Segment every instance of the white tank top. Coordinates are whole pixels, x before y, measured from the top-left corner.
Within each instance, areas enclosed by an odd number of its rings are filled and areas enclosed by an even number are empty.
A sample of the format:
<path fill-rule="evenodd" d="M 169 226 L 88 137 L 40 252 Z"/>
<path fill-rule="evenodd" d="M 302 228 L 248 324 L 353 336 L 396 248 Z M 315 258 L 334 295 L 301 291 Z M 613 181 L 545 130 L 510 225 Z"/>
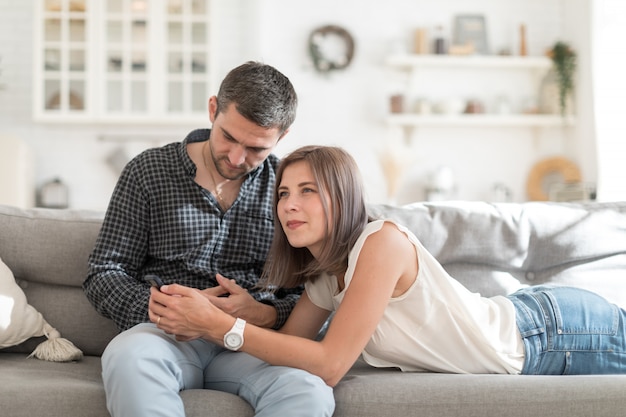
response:
<path fill-rule="evenodd" d="M 423 371 L 478 374 L 482 373 L 517 374 L 521 372 L 524 360 L 524 348 L 516 323 L 514 306 L 510 300 L 502 296 L 487 298 L 471 292 L 451 277 L 408 229 L 389 220 L 378 220 L 368 224 L 350 252 L 344 290 L 339 293 L 336 277 L 323 274 L 317 281 L 304 284 L 308 296 L 317 307 L 333 311 L 337 309 L 349 287 L 360 252 L 367 237 L 381 229 L 385 221 L 395 224 L 404 233 L 415 247 L 420 266 L 415 283 L 403 294 L 391 299 L 375 331 L 363 352 L 363 359 L 374 367 L 397 367 L 404 371 Z"/>

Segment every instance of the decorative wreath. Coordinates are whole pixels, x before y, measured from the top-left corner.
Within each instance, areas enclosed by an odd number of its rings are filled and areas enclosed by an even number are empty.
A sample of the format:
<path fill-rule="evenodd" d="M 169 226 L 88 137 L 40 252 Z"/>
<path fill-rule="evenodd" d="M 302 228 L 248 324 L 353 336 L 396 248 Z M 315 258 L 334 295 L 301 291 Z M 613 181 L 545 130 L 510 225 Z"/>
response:
<path fill-rule="evenodd" d="M 530 200 L 535 201 L 545 201 L 549 200 L 549 195 L 543 188 L 544 179 L 551 174 L 560 174 L 564 183 L 575 183 L 581 181 L 581 174 L 579 169 L 575 163 L 563 157 L 552 157 L 540 161 L 533 166 L 527 180 L 527 193 Z"/>
<path fill-rule="evenodd" d="M 355 44 L 354 40 L 347 30 L 341 27 L 333 25 L 328 25 L 316 29 L 310 34 L 309 41 L 309 51 L 315 67 L 318 72 L 326 73 L 335 70 L 342 70 L 349 66 L 352 60 L 354 53 Z"/>

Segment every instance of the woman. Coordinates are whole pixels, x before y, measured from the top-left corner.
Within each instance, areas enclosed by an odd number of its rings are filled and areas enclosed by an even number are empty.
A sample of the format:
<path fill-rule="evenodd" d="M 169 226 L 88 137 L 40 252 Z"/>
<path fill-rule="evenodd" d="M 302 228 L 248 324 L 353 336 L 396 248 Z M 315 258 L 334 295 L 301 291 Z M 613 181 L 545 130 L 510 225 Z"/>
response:
<path fill-rule="evenodd" d="M 566 287 L 530 287 L 512 295 L 488 298 L 472 293 L 451 277 L 409 230 L 389 220 L 372 220 L 367 215 L 360 176 L 354 160 L 341 148 L 312 146 L 298 149 L 283 160 L 277 173 L 275 203 L 275 236 L 264 274 L 265 282 L 271 287 L 305 286 L 305 291 L 280 333 L 244 324 L 238 321 L 232 329 L 235 319 L 213 305 L 210 300 L 194 290 L 176 285 L 162 287 L 163 295 L 153 290 L 149 317 L 166 331 L 184 339 L 202 338 L 247 352 L 272 364 L 301 368 L 322 377 L 330 387 L 337 384 L 361 354 L 368 363 L 377 367 L 397 367 L 405 371 L 426 371 L 460 373 L 560 374 L 626 373 L 626 311 L 587 291 Z M 217 276 L 224 293 L 241 291 L 229 279 Z M 333 310 L 334 316 L 323 340 L 314 339 Z M 240 345 L 237 333 L 244 335 Z"/>

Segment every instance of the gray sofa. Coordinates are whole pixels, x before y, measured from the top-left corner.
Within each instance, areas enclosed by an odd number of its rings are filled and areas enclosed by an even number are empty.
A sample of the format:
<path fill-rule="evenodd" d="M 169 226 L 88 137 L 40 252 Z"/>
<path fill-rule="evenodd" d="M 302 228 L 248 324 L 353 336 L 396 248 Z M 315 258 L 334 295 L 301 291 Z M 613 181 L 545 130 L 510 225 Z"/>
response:
<path fill-rule="evenodd" d="M 621 305 L 626 305 L 626 203 L 560 204 L 541 203 L 491 204 L 476 202 L 452 202 L 398 207 L 371 205 L 371 213 L 392 217 L 409 226 L 446 268 L 466 286 L 487 296 L 511 292 L 524 285 L 548 283 L 576 285 L 594 290 Z M 0 351 L 0 414 L 4 416 L 55 417 L 85 416 L 103 417 L 108 415 L 100 373 L 100 355 L 116 331 L 112 322 L 99 316 L 84 297 L 81 286 L 86 273 L 86 261 L 98 233 L 103 213 L 72 210 L 20 209 L 0 205 L 0 257 L 12 270 L 28 299 L 61 334 L 83 350 L 85 356 L 80 362 L 58 363 L 26 358 L 41 339 L 31 339 L 21 345 Z M 368 417 L 395 416 L 535 416 L 594 417 L 623 415 L 626 405 L 626 376 L 562 376 L 456 375 L 425 373 L 404 373 L 391 369 L 374 369 L 359 361 L 335 389 L 336 416 Z M 189 416 L 253 416 L 252 410 L 244 401 L 233 395 L 205 390 L 189 390 L 181 393 Z"/>

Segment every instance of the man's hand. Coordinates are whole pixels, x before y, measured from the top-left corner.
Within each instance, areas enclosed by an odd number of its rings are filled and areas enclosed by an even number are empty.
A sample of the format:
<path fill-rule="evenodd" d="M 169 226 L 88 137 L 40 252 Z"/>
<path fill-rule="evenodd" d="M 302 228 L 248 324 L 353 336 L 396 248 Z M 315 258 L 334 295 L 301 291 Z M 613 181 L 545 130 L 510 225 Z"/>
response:
<path fill-rule="evenodd" d="M 248 291 L 236 284 L 235 280 L 226 278 L 220 274 L 216 274 L 216 278 L 219 286 L 203 290 L 202 293 L 210 300 L 212 304 L 234 317 L 238 317 L 258 326 L 270 328 L 275 324 L 277 317 L 276 309 L 272 306 L 258 302 L 250 295 Z"/>
<path fill-rule="evenodd" d="M 218 308 L 212 305 L 210 301 L 196 289 L 182 286 L 177 284 L 163 285 L 159 291 L 154 287 L 150 289 L 151 294 L 149 302 L 149 319 L 167 333 L 175 335 L 178 341 L 188 341 L 200 338 L 205 338 L 215 343 L 220 343 L 220 338 L 226 330 L 224 330 L 232 318 Z"/>

